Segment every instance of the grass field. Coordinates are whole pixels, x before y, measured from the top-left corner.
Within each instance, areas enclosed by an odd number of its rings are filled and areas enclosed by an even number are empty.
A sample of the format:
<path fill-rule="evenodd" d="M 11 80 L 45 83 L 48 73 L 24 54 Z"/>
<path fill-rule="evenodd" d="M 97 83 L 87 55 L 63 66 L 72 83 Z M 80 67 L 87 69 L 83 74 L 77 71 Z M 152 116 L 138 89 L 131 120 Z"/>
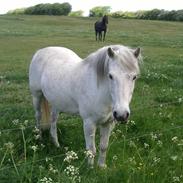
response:
<path fill-rule="evenodd" d="M 109 19 L 109 29 L 105 43 L 97 43 L 94 36 L 93 25 L 96 20 L 95 18 L 80 18 L 45 16 L 0 16 L 0 183 L 16 183 L 20 182 L 25 183 L 63 183 L 72 182 L 93 183 L 171 183 L 183 182 L 183 24 L 178 22 L 147 21 L 137 20 Z M 64 114 L 59 117 L 58 132 L 61 148 L 57 149 L 52 143 L 48 131 L 43 134 L 43 140 L 40 142 L 38 134 L 34 127 L 35 123 L 31 97 L 28 86 L 28 69 L 30 62 L 32 56 L 37 49 L 51 45 L 68 47 L 73 50 L 83 58 L 100 47 L 112 44 L 122 44 L 133 47 L 139 46 L 142 48 L 144 61 L 141 67 L 141 75 L 137 82 L 131 105 L 132 114 L 128 125 L 117 125 L 111 136 L 107 159 L 108 168 L 101 170 L 96 166 L 92 169 L 88 168 L 86 163 L 84 138 L 81 118 Z M 67 151 L 73 151 L 77 153 L 78 159 L 68 162 L 64 161 Z M 97 135 L 97 144 L 99 135 Z"/>

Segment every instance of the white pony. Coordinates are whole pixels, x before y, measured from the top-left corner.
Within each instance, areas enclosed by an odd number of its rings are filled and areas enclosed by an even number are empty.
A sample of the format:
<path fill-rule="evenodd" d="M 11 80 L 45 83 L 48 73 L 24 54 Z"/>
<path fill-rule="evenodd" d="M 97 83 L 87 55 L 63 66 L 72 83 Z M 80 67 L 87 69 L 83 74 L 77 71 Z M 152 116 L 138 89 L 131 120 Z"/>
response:
<path fill-rule="evenodd" d="M 86 145 L 86 149 L 91 152 L 92 152 L 93 156 L 88 158 L 88 163 L 93 166 L 94 162 L 94 157 L 96 153 L 95 142 L 95 136 L 96 128 L 100 127 L 100 152 L 98 162 L 99 167 L 105 167 L 106 152 L 111 131 L 115 124 L 114 120 L 121 122 L 126 122 L 130 114 L 130 110 L 129 106 L 133 93 L 135 81 L 139 72 L 139 68 L 140 48 L 133 49 L 120 45 L 110 45 L 102 48 L 91 54 L 83 60 L 71 50 L 63 47 L 49 47 L 38 50 L 33 57 L 30 67 L 29 74 L 30 89 L 33 97 L 33 104 L 35 109 L 35 113 L 38 129 L 42 128 L 40 123 L 43 110 L 48 114 L 49 112 L 48 108 L 51 107 L 51 115 L 46 118 L 51 122 L 50 132 L 56 146 L 59 146 L 57 135 L 57 129 L 56 124 L 59 112 L 66 112 L 80 115 L 83 120 L 84 132 Z M 46 105 L 41 105 L 43 103 Z"/>

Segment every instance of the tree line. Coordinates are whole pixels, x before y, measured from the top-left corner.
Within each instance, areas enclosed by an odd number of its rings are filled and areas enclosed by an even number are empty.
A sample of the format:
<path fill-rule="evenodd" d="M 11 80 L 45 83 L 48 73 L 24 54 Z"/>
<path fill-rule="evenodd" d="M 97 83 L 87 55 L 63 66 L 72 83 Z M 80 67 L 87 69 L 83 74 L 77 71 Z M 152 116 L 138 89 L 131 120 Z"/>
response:
<path fill-rule="evenodd" d="M 93 17 L 98 16 L 102 16 L 106 14 L 112 17 L 117 18 L 133 19 L 137 19 L 154 20 L 158 20 L 175 21 L 183 21 L 183 10 L 179 10 L 175 11 L 176 10 L 169 11 L 161 9 L 143 10 L 138 11 L 134 12 L 130 12 L 126 11 L 126 12 L 123 11 L 111 12 L 111 7 L 109 6 L 105 6 L 101 7 L 95 7 L 90 10 L 89 16 Z"/>
<path fill-rule="evenodd" d="M 8 12 L 8 14 L 19 14 L 36 15 L 63 15 L 67 16 L 71 11 L 72 10 L 72 6 L 68 3 L 67 2 L 65 3 L 57 3 L 49 4 L 51 3 L 41 4 L 37 4 L 37 5 L 26 8 L 18 9 L 13 10 Z"/>
<path fill-rule="evenodd" d="M 134 12 L 122 11 L 111 12 L 111 7 L 109 6 L 99 6 L 92 8 L 89 12 L 89 16 L 92 17 L 100 17 L 104 15 L 108 15 L 115 18 L 135 19 L 156 20 L 178 21 L 183 21 L 183 10 L 179 10 L 175 11 L 176 10 L 169 11 L 161 9 L 146 10 L 142 10 Z M 44 4 L 38 4 L 34 6 L 26 8 L 18 9 L 8 12 L 10 14 L 18 14 L 39 15 L 55 15 L 76 16 L 83 16 L 83 10 L 73 11 L 71 13 L 72 7 L 70 4 L 66 2 L 67 3 L 56 3 L 52 4 L 48 3 Z"/>
<path fill-rule="evenodd" d="M 175 11 L 175 10 L 170 11 L 164 10 L 155 9 L 151 10 L 145 11 L 127 12 L 124 12 L 120 11 L 109 14 L 113 17 L 118 18 L 135 19 L 153 20 L 157 20 L 174 21 L 183 21 L 183 10 L 179 10 Z"/>

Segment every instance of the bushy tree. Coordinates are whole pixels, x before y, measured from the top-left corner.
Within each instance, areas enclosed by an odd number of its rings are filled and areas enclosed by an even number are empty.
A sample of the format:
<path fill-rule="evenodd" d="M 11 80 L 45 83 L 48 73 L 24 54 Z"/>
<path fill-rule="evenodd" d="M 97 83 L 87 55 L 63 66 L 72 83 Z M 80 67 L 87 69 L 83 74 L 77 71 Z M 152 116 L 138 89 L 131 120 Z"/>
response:
<path fill-rule="evenodd" d="M 144 19 L 153 20 L 157 20 L 158 18 L 158 16 L 161 12 L 161 10 L 157 9 L 152 9 L 154 10 L 144 11 L 144 13 L 143 13 L 141 18 Z"/>
<path fill-rule="evenodd" d="M 109 14 L 111 10 L 111 7 L 109 6 L 99 6 L 92 8 L 89 13 L 89 16 L 92 17 L 99 17 Z"/>
<path fill-rule="evenodd" d="M 20 9 L 11 10 L 6 13 L 8 14 L 12 14 L 16 15 L 21 14 L 25 14 L 25 8 L 18 8 Z"/>
<path fill-rule="evenodd" d="M 158 20 L 164 20 L 171 21 L 175 20 L 176 11 L 168 11 L 162 10 L 160 14 L 158 16 Z"/>
<path fill-rule="evenodd" d="M 72 7 L 69 3 L 65 3 L 59 4 L 61 3 L 57 3 L 51 4 L 47 3 L 45 4 L 40 4 L 30 7 L 25 10 L 25 14 L 36 15 L 68 15 L 71 11 Z"/>
<path fill-rule="evenodd" d="M 68 3 L 64 3 L 60 4 L 60 8 L 62 4 L 63 15 L 67 15 L 71 12 L 72 8 L 72 6 Z"/>
<path fill-rule="evenodd" d="M 76 17 L 82 17 L 84 13 L 84 11 L 80 10 L 76 11 L 71 11 L 73 12 L 69 13 L 69 16 Z"/>
<path fill-rule="evenodd" d="M 111 13 L 111 16 L 115 18 L 125 18 L 123 19 L 129 18 L 127 19 L 135 18 L 135 16 L 136 16 L 134 12 L 129 12 L 125 11 L 127 12 L 120 11 L 116 11 L 118 12 Z"/>
<path fill-rule="evenodd" d="M 176 12 L 174 16 L 176 21 L 183 21 L 183 10 L 180 10 L 176 11 Z"/>

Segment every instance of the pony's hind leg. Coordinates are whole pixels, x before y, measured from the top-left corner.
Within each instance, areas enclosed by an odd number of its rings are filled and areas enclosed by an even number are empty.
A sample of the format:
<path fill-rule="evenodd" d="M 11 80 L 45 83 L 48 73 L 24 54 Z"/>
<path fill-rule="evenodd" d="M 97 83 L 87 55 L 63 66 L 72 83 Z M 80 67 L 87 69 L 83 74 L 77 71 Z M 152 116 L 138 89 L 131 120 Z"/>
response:
<path fill-rule="evenodd" d="M 57 121 L 59 113 L 54 107 L 52 107 L 51 116 L 51 124 L 50 133 L 54 144 L 58 147 L 60 147 L 60 145 L 58 141 L 57 130 Z"/>
<path fill-rule="evenodd" d="M 41 119 L 41 107 L 42 93 L 41 92 L 37 92 L 32 95 L 33 99 L 33 104 L 35 112 L 36 124 L 36 126 L 40 131 L 41 129 L 40 123 Z"/>

